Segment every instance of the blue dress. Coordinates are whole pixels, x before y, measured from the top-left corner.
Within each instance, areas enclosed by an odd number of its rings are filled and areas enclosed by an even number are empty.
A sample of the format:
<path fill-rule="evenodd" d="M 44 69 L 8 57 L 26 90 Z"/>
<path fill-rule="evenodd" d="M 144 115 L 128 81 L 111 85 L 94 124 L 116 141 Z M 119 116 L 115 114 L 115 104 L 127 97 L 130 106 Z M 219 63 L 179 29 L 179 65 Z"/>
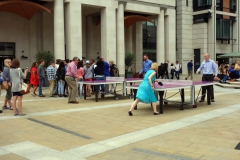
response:
<path fill-rule="evenodd" d="M 145 75 L 143 80 L 139 86 L 138 89 L 137 93 L 136 98 L 137 99 L 144 103 L 148 103 L 157 102 L 157 99 L 148 80 L 148 77 L 154 72 L 156 71 L 153 70 L 149 70 Z M 154 82 L 156 78 L 156 77 L 155 75 L 152 79 L 152 82 Z"/>

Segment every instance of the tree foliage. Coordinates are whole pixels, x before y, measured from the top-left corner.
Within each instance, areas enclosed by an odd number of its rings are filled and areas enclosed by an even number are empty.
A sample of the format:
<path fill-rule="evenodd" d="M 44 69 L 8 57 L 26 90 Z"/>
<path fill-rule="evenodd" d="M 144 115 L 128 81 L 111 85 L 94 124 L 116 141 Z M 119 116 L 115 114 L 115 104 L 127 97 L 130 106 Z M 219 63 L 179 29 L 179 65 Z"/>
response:
<path fill-rule="evenodd" d="M 54 61 L 54 54 L 52 52 L 48 51 L 41 51 L 43 52 L 38 52 L 35 56 L 36 61 L 40 64 L 40 60 L 41 62 L 42 58 L 45 62 L 45 67 L 44 65 L 45 68 L 49 66 L 51 61 Z"/>
<path fill-rule="evenodd" d="M 135 54 L 128 52 L 130 53 L 126 53 L 125 56 L 125 68 L 127 72 L 128 70 L 134 63 L 135 58 Z"/>

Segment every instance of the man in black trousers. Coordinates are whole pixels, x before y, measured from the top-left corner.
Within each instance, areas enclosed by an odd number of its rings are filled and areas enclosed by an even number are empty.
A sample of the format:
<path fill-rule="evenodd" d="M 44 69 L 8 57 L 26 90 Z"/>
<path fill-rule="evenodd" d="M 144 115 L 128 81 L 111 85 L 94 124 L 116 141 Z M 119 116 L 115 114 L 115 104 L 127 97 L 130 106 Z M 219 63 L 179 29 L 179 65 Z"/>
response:
<path fill-rule="evenodd" d="M 167 79 L 169 79 L 168 70 L 168 65 L 169 61 L 167 60 L 164 64 L 164 73 Z"/>
<path fill-rule="evenodd" d="M 201 64 L 201 66 L 197 69 L 196 73 L 198 74 L 202 69 L 203 71 L 202 81 L 209 81 L 213 82 L 215 80 L 216 82 L 219 78 L 217 76 L 218 72 L 218 68 L 216 64 L 213 60 L 210 59 L 210 55 L 207 53 L 204 54 L 204 59 L 205 59 Z M 202 96 L 200 101 L 198 102 L 204 102 L 205 97 L 206 93 L 206 91 L 207 89 L 210 95 L 211 102 L 215 102 L 214 97 L 213 89 L 213 85 L 209 85 L 211 86 L 203 86 L 202 89 Z"/>

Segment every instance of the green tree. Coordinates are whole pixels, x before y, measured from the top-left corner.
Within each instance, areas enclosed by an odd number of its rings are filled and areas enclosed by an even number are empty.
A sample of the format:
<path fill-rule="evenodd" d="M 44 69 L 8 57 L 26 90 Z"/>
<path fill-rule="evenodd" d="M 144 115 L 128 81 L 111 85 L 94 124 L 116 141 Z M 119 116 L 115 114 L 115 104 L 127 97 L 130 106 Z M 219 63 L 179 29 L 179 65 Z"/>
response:
<path fill-rule="evenodd" d="M 135 54 L 129 52 L 125 54 L 125 69 L 127 73 L 129 69 L 134 63 L 135 57 Z"/>
<path fill-rule="evenodd" d="M 45 68 L 49 66 L 51 61 L 54 61 L 54 54 L 52 52 L 48 51 L 41 51 L 43 52 L 38 52 L 35 56 L 36 61 L 40 64 L 40 60 L 42 60 L 42 58 L 45 62 L 45 67 L 44 65 Z"/>

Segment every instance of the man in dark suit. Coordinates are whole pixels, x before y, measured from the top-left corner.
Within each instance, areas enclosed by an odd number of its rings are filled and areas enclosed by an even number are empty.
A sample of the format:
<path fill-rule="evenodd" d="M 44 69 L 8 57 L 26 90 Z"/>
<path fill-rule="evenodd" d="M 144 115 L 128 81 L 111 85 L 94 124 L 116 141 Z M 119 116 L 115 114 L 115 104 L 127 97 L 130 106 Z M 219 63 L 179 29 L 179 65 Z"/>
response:
<path fill-rule="evenodd" d="M 164 70 L 165 72 L 164 68 L 164 64 L 162 62 L 158 67 L 158 74 L 157 78 L 161 77 L 162 80 L 164 77 Z"/>
<path fill-rule="evenodd" d="M 169 79 L 168 70 L 168 65 L 169 61 L 167 60 L 164 64 L 164 73 L 167 79 Z"/>

